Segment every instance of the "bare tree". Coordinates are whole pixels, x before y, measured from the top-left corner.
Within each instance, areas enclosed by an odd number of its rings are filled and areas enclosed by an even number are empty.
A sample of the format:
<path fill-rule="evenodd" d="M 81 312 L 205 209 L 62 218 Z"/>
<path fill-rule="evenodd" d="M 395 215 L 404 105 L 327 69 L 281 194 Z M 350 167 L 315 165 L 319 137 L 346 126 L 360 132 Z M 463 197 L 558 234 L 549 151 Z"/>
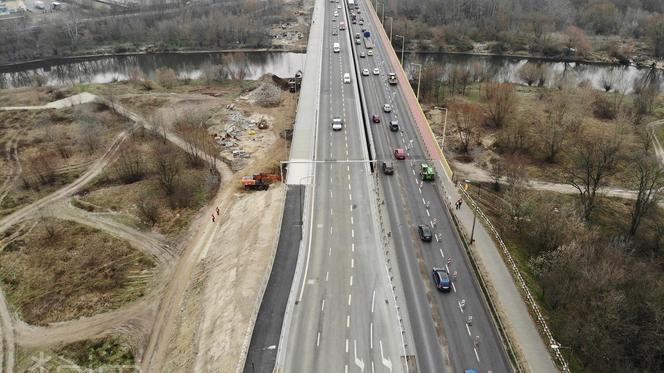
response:
<path fill-rule="evenodd" d="M 519 76 L 528 86 L 532 86 L 536 82 L 539 80 L 540 70 L 536 64 L 528 62 L 522 66 L 519 70 Z"/>
<path fill-rule="evenodd" d="M 596 205 L 597 192 L 606 182 L 606 178 L 615 173 L 617 164 L 621 156 L 621 140 L 618 133 L 593 136 L 579 136 L 575 145 L 571 147 L 569 154 L 568 165 L 565 170 L 567 183 L 577 189 L 582 210 L 582 215 L 585 221 L 589 222 Z"/>
<path fill-rule="evenodd" d="M 52 184 L 55 180 L 57 165 L 56 156 L 51 152 L 43 151 L 28 159 L 28 168 L 31 174 L 39 184 Z"/>
<path fill-rule="evenodd" d="M 633 237 L 636 233 L 643 217 L 650 209 L 654 205 L 659 201 L 664 183 L 664 170 L 661 166 L 656 157 L 645 153 L 641 153 L 631 162 L 632 168 L 631 167 L 632 179 L 637 192 L 637 196 L 630 213 L 630 223 L 628 231 L 628 236 Z"/>
<path fill-rule="evenodd" d="M 549 99 L 546 116 L 544 119 L 537 122 L 538 133 L 542 143 L 542 148 L 546 162 L 555 162 L 558 154 L 562 148 L 566 145 L 567 141 L 579 131 L 582 123 L 582 117 L 580 101 L 573 90 L 554 92 Z"/>
<path fill-rule="evenodd" d="M 157 82 L 163 87 L 169 89 L 173 88 L 176 84 L 178 79 L 176 72 L 172 69 L 168 68 L 160 68 L 156 70 L 155 74 Z"/>
<path fill-rule="evenodd" d="M 190 164 L 195 167 L 199 167 L 203 165 L 206 155 L 205 151 L 207 141 L 209 141 L 209 136 L 206 129 L 203 126 L 203 118 L 191 112 L 189 112 L 179 119 L 174 128 L 187 145 L 185 150 Z"/>
<path fill-rule="evenodd" d="M 175 192 L 176 180 L 182 169 L 182 165 L 177 154 L 177 152 L 170 144 L 155 143 L 152 150 L 153 154 L 153 162 L 155 171 L 157 172 L 158 178 L 167 195 L 170 195 Z"/>
<path fill-rule="evenodd" d="M 142 179 L 145 174 L 144 162 L 134 143 L 130 141 L 123 144 L 119 154 L 118 159 L 114 162 L 113 169 L 119 179 L 126 184 L 133 183 Z"/>
<path fill-rule="evenodd" d="M 499 83 L 491 82 L 486 85 L 484 92 L 487 103 L 487 111 L 486 115 L 490 123 L 497 128 L 503 127 L 514 115 L 518 101 L 514 87 L 508 83 Z"/>
<path fill-rule="evenodd" d="M 498 137 L 498 145 L 513 154 L 518 153 L 525 153 L 529 151 L 531 147 L 532 139 L 531 128 L 535 126 L 534 122 L 537 115 L 530 110 L 526 110 L 518 115 L 515 119 L 507 123 L 502 131 L 499 132 Z"/>
<path fill-rule="evenodd" d="M 46 138 L 49 142 L 53 144 L 56 150 L 62 159 L 68 159 L 71 155 L 71 150 L 69 146 L 69 142 L 65 133 L 57 128 L 55 125 L 50 125 L 45 128 L 45 132 Z"/>
<path fill-rule="evenodd" d="M 606 71 L 601 75 L 600 82 L 600 83 L 605 92 L 609 92 L 614 87 L 615 83 L 615 74 L 611 71 Z"/>
<path fill-rule="evenodd" d="M 150 129 L 155 136 L 162 139 L 162 142 L 165 144 L 167 140 L 166 126 L 164 118 L 161 113 L 153 113 L 149 118 Z"/>
<path fill-rule="evenodd" d="M 479 108 L 473 104 L 463 103 L 455 105 L 453 113 L 456 131 L 458 135 L 460 143 L 460 150 L 465 153 L 469 153 L 470 146 L 476 139 L 478 134 L 477 130 L 483 119 L 482 114 Z"/>
<path fill-rule="evenodd" d="M 506 186 L 505 197 L 507 212 L 510 215 L 511 227 L 514 231 L 520 232 L 523 227 L 523 223 L 527 218 L 531 212 L 533 207 L 532 201 L 533 195 L 527 189 L 527 171 L 522 161 L 516 158 L 506 160 L 505 165 L 505 174 Z"/>
<path fill-rule="evenodd" d="M 94 153 L 101 143 L 100 136 L 99 126 L 93 121 L 85 121 L 79 124 L 79 138 L 83 146 L 90 154 Z"/>
<path fill-rule="evenodd" d="M 145 193 L 136 200 L 136 205 L 138 213 L 142 220 L 148 222 L 152 227 L 159 221 L 160 215 L 160 209 L 159 202 L 152 193 Z"/>

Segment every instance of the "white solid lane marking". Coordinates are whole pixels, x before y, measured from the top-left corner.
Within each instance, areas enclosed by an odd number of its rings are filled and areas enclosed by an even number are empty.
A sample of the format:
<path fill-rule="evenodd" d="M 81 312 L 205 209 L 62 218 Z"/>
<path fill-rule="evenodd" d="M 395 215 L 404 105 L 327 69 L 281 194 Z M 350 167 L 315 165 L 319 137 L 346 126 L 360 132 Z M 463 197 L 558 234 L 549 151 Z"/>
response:
<path fill-rule="evenodd" d="M 373 349 L 373 324 L 371 321 L 370 326 L 370 349 Z"/>

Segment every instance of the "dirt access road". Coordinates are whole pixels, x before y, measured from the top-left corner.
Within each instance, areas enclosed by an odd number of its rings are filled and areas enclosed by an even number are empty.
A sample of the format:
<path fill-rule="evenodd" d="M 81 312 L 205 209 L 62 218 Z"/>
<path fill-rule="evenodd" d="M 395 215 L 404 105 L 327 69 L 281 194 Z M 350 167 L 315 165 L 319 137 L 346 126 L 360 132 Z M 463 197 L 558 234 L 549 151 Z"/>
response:
<path fill-rule="evenodd" d="M 139 301 L 117 310 L 94 316 L 43 327 L 36 327 L 14 320 L 0 290 L 0 326 L 1 342 L 0 357 L 6 372 L 13 372 L 15 345 L 34 347 L 73 342 L 114 333 L 128 334 L 135 337 L 137 346 L 147 346 L 144 352 L 140 347 L 137 355 L 144 371 L 161 371 L 179 357 L 173 350 L 185 351 L 190 370 L 194 363 L 199 367 L 217 367 L 213 370 L 232 370 L 239 359 L 244 337 L 249 336 L 252 322 L 252 306 L 261 292 L 260 285 L 256 282 L 255 273 L 261 273 L 271 265 L 269 249 L 273 249 L 278 233 L 277 221 L 283 206 L 283 194 L 281 188 L 274 188 L 269 192 L 238 196 L 231 172 L 223 162 L 216 162 L 215 166 L 222 176 L 223 184 L 210 204 L 193 219 L 190 229 L 177 249 L 173 249 L 160 238 L 133 230 L 97 214 L 91 214 L 70 206 L 68 198 L 96 178 L 113 159 L 120 145 L 137 126 L 150 127 L 149 123 L 139 115 L 120 105 L 97 97 L 95 100 L 109 104 L 119 113 L 131 119 L 135 125 L 118 135 L 110 148 L 76 181 L 52 194 L 0 220 L 0 232 L 42 211 L 59 218 L 71 220 L 100 229 L 129 241 L 135 246 L 151 255 L 164 266 L 164 286 Z M 192 285 L 192 279 L 200 272 L 201 264 L 209 269 L 203 273 L 205 287 L 201 294 L 202 303 L 196 300 L 196 314 L 183 314 Z M 183 348 L 177 343 L 182 341 L 183 323 L 200 339 L 193 339 Z M 211 223 L 209 214 L 214 206 L 222 206 L 225 210 L 215 225 Z M 166 138 L 181 148 L 185 148 L 185 142 L 171 132 L 166 132 Z M 246 211 L 255 206 L 264 206 L 263 210 L 254 208 L 248 219 Z M 194 357 L 199 348 L 204 352 L 194 361 Z M 229 297 L 218 297 L 219 293 L 228 293 Z M 245 234 L 237 235 L 238 230 Z"/>

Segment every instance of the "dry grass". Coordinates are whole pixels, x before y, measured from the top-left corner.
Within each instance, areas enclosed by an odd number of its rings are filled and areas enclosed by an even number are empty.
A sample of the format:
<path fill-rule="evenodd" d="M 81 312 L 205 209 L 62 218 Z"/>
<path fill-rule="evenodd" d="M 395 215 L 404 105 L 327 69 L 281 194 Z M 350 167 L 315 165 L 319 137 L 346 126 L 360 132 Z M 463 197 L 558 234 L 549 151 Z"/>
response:
<path fill-rule="evenodd" d="M 36 106 L 43 105 L 49 102 L 61 99 L 71 95 L 73 93 L 70 89 L 66 88 L 40 87 L 25 87 L 27 88 L 8 89 L 0 90 L 0 106 Z"/>
<path fill-rule="evenodd" d="M 149 271 L 154 265 L 151 259 L 125 242 L 97 230 L 70 222 L 53 219 L 40 219 L 36 226 L 4 249 L 0 256 L 0 277 L 9 302 L 14 310 L 18 312 L 22 319 L 31 324 L 42 325 L 91 315 L 117 308 L 140 297 L 145 293 L 147 286 L 145 271 Z"/>
<path fill-rule="evenodd" d="M 55 110 L 25 111 L 12 111 L 0 112 L 0 150 L 3 154 L 0 158 L 0 177 L 2 181 L 9 180 L 6 186 L 8 194 L 0 203 L 0 216 L 8 215 L 17 209 L 30 203 L 70 183 L 86 171 L 90 164 L 101 155 L 124 125 L 124 120 L 106 109 L 95 104 L 80 105 L 75 109 L 70 108 Z M 31 167 L 30 160 L 44 154 L 48 156 L 54 169 L 55 176 L 52 182 L 46 183 L 38 182 Z M 81 141 L 80 121 L 82 117 L 96 124 L 95 138 L 99 142 L 96 149 L 89 151 Z M 66 158 L 59 154 L 52 136 L 57 136 L 62 147 L 67 148 L 70 156 Z M 13 153 L 13 143 L 17 143 L 18 162 L 7 159 L 7 152 Z M 19 164 L 22 171 L 18 174 Z"/>

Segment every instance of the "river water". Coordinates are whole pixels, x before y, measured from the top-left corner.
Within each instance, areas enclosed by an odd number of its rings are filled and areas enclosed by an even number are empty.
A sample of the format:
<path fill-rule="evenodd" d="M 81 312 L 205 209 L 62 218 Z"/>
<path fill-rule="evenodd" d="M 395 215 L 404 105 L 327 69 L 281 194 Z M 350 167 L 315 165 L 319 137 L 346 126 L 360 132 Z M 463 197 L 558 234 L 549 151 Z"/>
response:
<path fill-rule="evenodd" d="M 635 82 L 639 81 L 648 73 L 649 69 L 630 66 L 597 64 L 570 63 L 532 60 L 530 63 L 542 64 L 545 68 L 547 79 L 547 85 L 553 84 L 555 77 L 565 73 L 566 78 L 577 84 L 584 81 L 589 82 L 595 89 L 603 89 L 603 80 L 610 79 L 613 84 L 613 89 L 626 92 L 631 92 Z M 463 66 L 480 65 L 492 80 L 524 84 L 519 75 L 519 70 L 530 60 L 516 57 L 446 54 L 414 54 L 405 56 L 405 64 L 408 71 L 417 79 L 417 70 L 410 63 L 430 64 L 434 63 L 442 65 L 446 75 L 454 66 Z M 664 83 L 661 70 L 656 74 L 660 82 L 660 88 L 664 89 Z"/>
<path fill-rule="evenodd" d="M 49 85 L 69 85 L 77 83 L 104 83 L 119 80 L 126 80 L 132 70 L 137 68 L 152 79 L 157 68 L 171 68 L 181 77 L 198 78 L 201 73 L 201 67 L 207 64 L 218 64 L 223 55 L 230 56 L 237 53 L 225 53 L 169 53 L 127 56 L 116 56 L 56 63 L 45 63 L 6 68 L 0 68 L 0 87 L 7 88 L 26 86 L 32 84 L 34 73 L 46 76 Z M 596 89 L 602 89 L 602 81 L 608 75 L 614 82 L 614 89 L 630 92 L 635 81 L 641 79 L 649 70 L 627 66 L 569 63 L 542 61 L 549 75 L 547 81 L 551 83 L 555 74 L 564 73 L 574 82 L 589 81 Z M 522 58 L 447 54 L 407 54 L 405 57 L 407 70 L 412 71 L 410 63 L 436 63 L 442 65 L 446 71 L 456 66 L 469 66 L 479 64 L 494 80 L 522 83 L 519 77 L 519 69 L 529 61 Z M 247 72 L 247 79 L 256 79 L 268 72 L 283 77 L 293 76 L 299 70 L 303 70 L 306 54 L 302 53 L 274 52 L 247 52 L 243 63 Z M 236 67 L 238 62 L 227 64 L 232 69 Z M 226 57 L 226 61 L 234 59 Z"/>
<path fill-rule="evenodd" d="M 228 68 L 235 69 L 239 65 L 238 59 L 228 58 L 238 53 L 169 53 L 103 57 L 78 61 L 69 61 L 52 64 L 43 63 L 36 66 L 16 67 L 0 69 L 0 88 L 11 88 L 31 85 L 35 74 L 46 76 L 48 85 L 60 86 L 81 83 L 105 83 L 116 81 L 127 80 L 131 70 L 140 69 L 144 74 L 153 79 L 158 68 L 172 68 L 181 79 L 186 77 L 196 79 L 201 75 L 201 68 L 207 64 L 219 64 L 223 55 L 226 61 L 235 61 L 226 64 Z M 268 72 L 282 77 L 294 76 L 298 70 L 303 70 L 306 54 L 302 53 L 270 52 L 249 52 L 243 53 L 245 57 L 241 63 L 244 67 L 246 72 L 246 79 L 255 80 Z"/>

